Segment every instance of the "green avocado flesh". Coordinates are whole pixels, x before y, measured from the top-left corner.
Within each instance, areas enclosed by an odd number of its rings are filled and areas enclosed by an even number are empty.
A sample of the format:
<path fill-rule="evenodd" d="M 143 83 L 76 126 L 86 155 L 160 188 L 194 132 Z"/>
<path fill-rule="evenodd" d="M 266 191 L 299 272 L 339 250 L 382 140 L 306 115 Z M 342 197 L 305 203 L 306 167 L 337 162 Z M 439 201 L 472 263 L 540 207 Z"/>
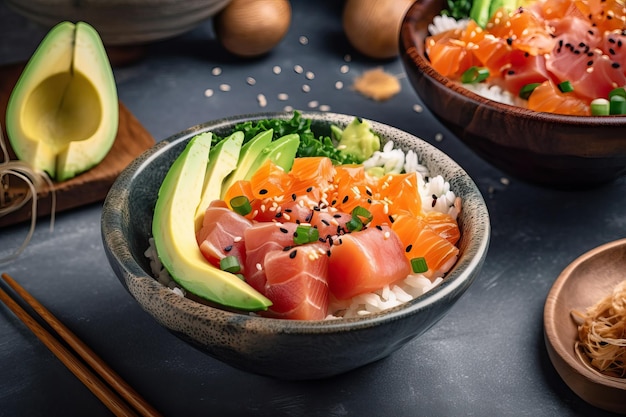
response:
<path fill-rule="evenodd" d="M 184 150 L 170 168 L 160 188 L 155 208 L 152 227 L 153 236 L 159 258 L 174 280 L 189 292 L 207 300 L 229 307 L 249 311 L 265 310 L 273 303 L 235 275 L 216 268 L 209 264 L 201 253 L 195 237 L 195 216 L 204 188 L 212 135 L 208 133 L 195 136 L 189 142 Z"/>
<path fill-rule="evenodd" d="M 235 182 L 249 178 L 248 174 L 256 159 L 263 149 L 271 144 L 273 135 L 273 130 L 269 129 L 258 134 L 242 147 L 239 156 L 237 167 L 226 179 L 223 184 L 221 195 L 222 197 L 225 193 Z"/>
<path fill-rule="evenodd" d="M 290 171 L 299 146 L 300 140 L 299 135 L 294 133 L 283 136 L 277 139 L 263 149 L 250 167 L 245 179 L 250 179 L 253 174 L 269 159 L 277 165 L 284 169 L 286 172 Z"/>
<path fill-rule="evenodd" d="M 118 130 L 119 106 L 115 81 L 110 63 L 99 35 L 91 26 L 83 22 L 61 22 L 48 33 L 30 59 L 23 71 L 12 92 L 7 105 L 6 124 L 8 138 L 17 157 L 37 170 L 44 171 L 57 181 L 67 180 L 93 167 L 102 161 L 112 146 Z"/>
<path fill-rule="evenodd" d="M 212 201 L 220 199 L 222 186 L 225 178 L 236 169 L 244 138 L 244 133 L 239 131 L 227 137 L 222 140 L 210 150 L 209 159 L 206 170 L 204 183 L 201 200 L 196 210 L 195 219 L 195 231 L 200 229 L 206 209 Z M 209 132 L 204 134 L 212 135 Z"/>

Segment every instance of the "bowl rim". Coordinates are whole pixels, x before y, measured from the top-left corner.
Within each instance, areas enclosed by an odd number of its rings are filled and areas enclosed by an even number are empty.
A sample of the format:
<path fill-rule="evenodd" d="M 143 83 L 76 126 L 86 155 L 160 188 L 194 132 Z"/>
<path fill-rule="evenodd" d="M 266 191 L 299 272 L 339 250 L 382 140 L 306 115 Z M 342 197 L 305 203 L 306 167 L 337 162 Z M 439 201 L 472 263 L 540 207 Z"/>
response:
<path fill-rule="evenodd" d="M 550 123 L 571 125 L 576 126 L 605 127 L 609 126 L 622 127 L 626 126 L 626 115 L 592 116 L 581 116 L 560 114 L 545 112 L 539 112 L 518 106 L 501 103 L 479 95 L 463 87 L 437 72 L 430 64 L 426 56 L 423 45 L 417 45 L 415 41 L 427 35 L 427 28 L 433 17 L 439 13 L 445 6 L 445 0 L 416 0 L 408 9 L 401 23 L 400 30 L 400 50 L 405 62 L 411 62 L 424 76 L 433 80 L 444 89 L 449 89 L 456 95 L 462 97 L 477 107 L 484 107 L 493 112 L 500 112 L 512 114 L 523 120 L 533 120 L 540 119 Z M 426 12 L 426 18 L 421 16 Z M 419 35 L 416 39 L 415 33 Z"/>
<path fill-rule="evenodd" d="M 174 302 L 172 308 L 178 308 L 182 314 L 187 314 L 185 307 L 192 303 L 195 308 L 228 318 L 239 317 L 249 321 L 250 326 L 260 332 L 273 333 L 272 326 L 254 326 L 254 323 L 280 323 L 280 331 L 284 333 L 303 332 L 309 333 L 334 331 L 339 332 L 365 328 L 401 319 L 427 307 L 439 300 L 445 298 L 470 285 L 481 268 L 488 251 L 491 234 L 489 214 L 485 201 L 477 186 L 467 172 L 454 160 L 435 146 L 412 134 L 389 125 L 369 119 L 373 129 L 383 127 L 391 132 L 411 139 L 430 152 L 447 160 L 455 170 L 457 180 L 470 187 L 471 193 L 482 222 L 478 224 L 474 257 L 464 260 L 461 271 L 453 269 L 442 283 L 420 296 L 408 302 L 387 310 L 362 317 L 331 320 L 288 320 L 248 315 L 200 303 L 186 297 L 181 297 L 161 284 L 137 262 L 127 241 L 121 237 L 121 227 L 122 215 L 119 211 L 107 209 L 112 199 L 129 194 L 125 184 L 141 173 L 152 160 L 156 159 L 174 147 L 200 133 L 230 127 L 239 122 L 271 118 L 280 118 L 287 119 L 293 117 L 293 111 L 254 113 L 232 116 L 198 124 L 160 141 L 137 158 L 126 167 L 115 182 L 105 200 L 101 226 L 105 249 L 109 257 L 113 257 L 128 279 L 139 280 L 148 286 L 148 290 L 158 292 L 165 290 L 173 296 L 183 299 L 182 305 Z M 329 112 L 299 111 L 301 118 L 319 122 L 334 122 L 348 124 L 356 116 Z"/>

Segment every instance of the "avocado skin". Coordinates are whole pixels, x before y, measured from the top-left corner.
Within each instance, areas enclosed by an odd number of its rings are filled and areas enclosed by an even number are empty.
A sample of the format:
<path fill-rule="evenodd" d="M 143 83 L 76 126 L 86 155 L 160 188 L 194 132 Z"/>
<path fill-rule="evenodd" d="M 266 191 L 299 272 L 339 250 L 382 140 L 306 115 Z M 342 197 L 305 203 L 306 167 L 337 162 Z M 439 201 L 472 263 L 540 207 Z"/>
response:
<path fill-rule="evenodd" d="M 169 170 L 159 190 L 152 226 L 153 236 L 159 258 L 174 280 L 189 292 L 209 301 L 228 307 L 240 310 L 251 311 L 265 310 L 271 305 L 271 301 L 233 274 L 215 268 L 205 260 L 196 241 L 194 217 L 205 183 L 205 173 L 211 145 L 212 133 L 203 133 L 192 138 Z"/>

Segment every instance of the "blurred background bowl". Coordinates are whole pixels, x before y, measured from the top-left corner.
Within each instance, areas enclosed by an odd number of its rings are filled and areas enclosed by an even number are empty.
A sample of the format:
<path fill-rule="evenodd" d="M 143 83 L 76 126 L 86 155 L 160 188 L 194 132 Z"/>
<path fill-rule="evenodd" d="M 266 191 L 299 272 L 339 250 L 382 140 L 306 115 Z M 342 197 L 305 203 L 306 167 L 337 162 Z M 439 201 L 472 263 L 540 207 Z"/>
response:
<path fill-rule="evenodd" d="M 66 0 L 6 0 L 6 4 L 17 13 L 48 28 L 62 21 L 84 21 L 92 25 L 99 33 L 105 46 L 119 46 L 138 45 L 173 37 L 193 29 L 205 20 L 216 14 L 228 4 L 231 0 L 88 0 L 84 1 Z"/>
<path fill-rule="evenodd" d="M 414 89 L 428 109 L 452 132 L 471 149 L 494 166 L 520 179 L 550 187 L 571 188 L 595 186 L 612 180 L 626 173 L 626 116 L 569 116 L 531 111 L 520 107 L 502 104 L 475 94 L 442 76 L 432 68 L 425 54 L 424 41 L 428 34 L 428 26 L 447 4 L 445 0 L 418 0 L 408 10 L 401 25 L 400 42 L 400 52 L 407 76 Z"/>
<path fill-rule="evenodd" d="M 443 317 L 468 288 L 480 271 L 488 249 L 490 234 L 490 222 L 484 199 L 473 181 L 460 166 L 435 147 L 407 133 L 381 123 L 371 122 L 374 130 L 403 148 L 415 150 L 421 163 L 427 167 L 432 175 L 440 174 L 450 182 L 451 189 L 464 200 L 459 220 L 461 232 L 459 260 L 441 284 L 425 294 L 401 306 L 362 318 L 321 321 L 302 321 L 265 318 L 229 312 L 179 296 L 152 277 L 148 258 L 144 254 L 149 244 L 153 211 L 161 183 L 170 167 L 192 136 L 208 130 L 222 136 L 227 135 L 238 122 L 270 118 L 292 118 L 292 113 L 262 113 L 251 116 L 233 117 L 196 126 L 160 142 L 137 159 L 124 170 L 112 187 L 104 203 L 101 226 L 105 252 L 117 277 L 142 308 L 173 333 L 202 351 L 234 367 L 256 373 L 286 379 L 309 379 L 326 377 L 342 373 L 386 357 L 426 331 Z M 330 135 L 330 124 L 345 127 L 355 116 L 327 113 L 303 112 L 301 117 L 312 119 L 311 129 L 318 135 Z"/>

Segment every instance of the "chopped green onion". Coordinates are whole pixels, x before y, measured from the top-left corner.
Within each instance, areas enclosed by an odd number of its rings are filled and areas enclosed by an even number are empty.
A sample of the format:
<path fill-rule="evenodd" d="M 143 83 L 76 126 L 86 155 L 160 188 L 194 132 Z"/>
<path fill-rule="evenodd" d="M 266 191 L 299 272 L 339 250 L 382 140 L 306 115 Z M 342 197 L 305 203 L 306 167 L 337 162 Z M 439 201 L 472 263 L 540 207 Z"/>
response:
<path fill-rule="evenodd" d="M 426 261 L 424 257 L 419 257 L 411 259 L 412 272 L 417 273 L 423 273 L 428 271 L 428 267 Z"/>
<path fill-rule="evenodd" d="M 618 87 L 616 88 L 615 88 L 609 92 L 608 97 L 609 101 L 613 96 L 621 96 L 625 98 L 626 98 L 626 88 L 622 87 Z"/>
<path fill-rule="evenodd" d="M 521 88 L 519 93 L 519 97 L 526 100 L 530 97 L 531 93 L 541 84 L 539 83 L 531 83 L 526 85 Z"/>
<path fill-rule="evenodd" d="M 610 111 L 609 111 L 611 115 L 622 115 L 626 114 L 626 98 L 619 95 L 613 95 L 609 101 L 610 103 Z"/>
<path fill-rule="evenodd" d="M 466 84 L 477 83 L 481 82 L 488 78 L 490 74 L 488 69 L 483 67 L 472 66 L 464 72 L 461 76 L 461 81 Z"/>
<path fill-rule="evenodd" d="M 352 211 L 351 216 L 352 214 L 352 218 L 358 218 L 360 221 L 362 217 L 363 218 L 367 221 L 362 222 L 366 224 L 372 221 L 373 217 L 373 216 L 370 211 L 369 211 L 365 208 L 361 206 L 356 206 Z"/>
<path fill-rule="evenodd" d="M 293 240 L 296 245 L 300 245 L 317 241 L 319 238 L 319 232 L 317 228 L 311 226 L 305 225 L 298 225 L 294 234 Z"/>
<path fill-rule="evenodd" d="M 564 81 L 558 84 L 558 86 L 559 90 L 563 93 L 566 93 L 574 91 L 574 88 L 570 81 Z"/>
<path fill-rule="evenodd" d="M 241 266 L 237 257 L 235 256 L 230 255 L 220 259 L 220 269 L 224 271 L 232 273 L 236 273 L 240 271 L 241 270 Z"/>
<path fill-rule="evenodd" d="M 346 227 L 350 232 L 354 232 L 362 230 L 363 226 L 363 224 L 361 220 L 357 217 L 352 217 L 352 219 L 346 223 Z"/>
<path fill-rule="evenodd" d="M 597 98 L 592 101 L 590 105 L 591 114 L 595 116 L 602 116 L 610 114 L 610 105 L 609 100 L 602 98 Z"/>
<path fill-rule="evenodd" d="M 245 196 L 237 196 L 230 199 L 230 204 L 233 210 L 240 215 L 244 216 L 250 213 L 252 209 L 249 199 Z"/>

